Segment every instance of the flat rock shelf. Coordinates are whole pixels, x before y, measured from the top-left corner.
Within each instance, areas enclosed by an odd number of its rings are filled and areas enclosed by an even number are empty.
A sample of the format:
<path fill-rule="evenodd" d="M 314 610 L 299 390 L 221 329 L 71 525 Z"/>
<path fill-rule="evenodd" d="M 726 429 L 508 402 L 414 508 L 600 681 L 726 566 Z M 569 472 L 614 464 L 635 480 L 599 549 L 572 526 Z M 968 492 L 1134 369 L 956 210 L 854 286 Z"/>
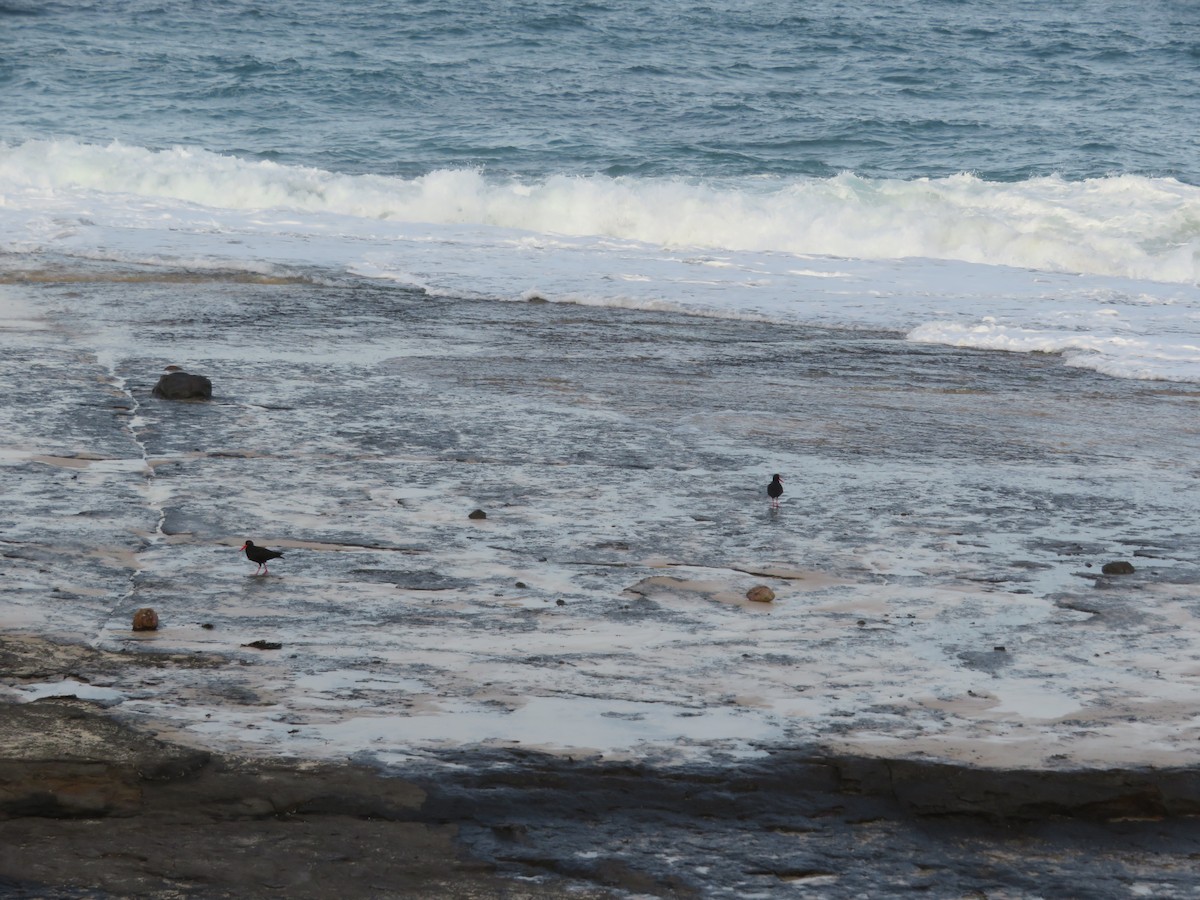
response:
<path fill-rule="evenodd" d="M 266 894 L 376 896 L 396 883 L 417 896 L 548 896 L 561 889 L 619 895 L 746 897 L 780 889 L 836 897 L 912 887 L 937 896 L 1055 894 L 1187 896 L 1200 731 L 1193 700 L 1200 675 L 1196 385 L 1112 379 L 1049 355 L 970 351 L 906 341 L 903 335 L 569 305 L 442 298 L 346 277 L 260 279 L 51 261 L 0 282 L 0 368 L 9 387 L 0 446 L 3 668 L 5 888 L 35 896 Z M 212 400 L 180 404 L 151 396 L 158 375 L 171 364 L 212 377 Z M 285 552 L 264 576 L 238 550 L 246 540 Z M 436 865 L 353 847 L 402 847 L 410 833 Z M 159 628 L 133 632 L 133 613 L 153 608 Z M 778 471 L 786 488 L 777 511 L 765 486 Z M 769 604 L 746 599 L 757 584 L 776 594 Z"/>

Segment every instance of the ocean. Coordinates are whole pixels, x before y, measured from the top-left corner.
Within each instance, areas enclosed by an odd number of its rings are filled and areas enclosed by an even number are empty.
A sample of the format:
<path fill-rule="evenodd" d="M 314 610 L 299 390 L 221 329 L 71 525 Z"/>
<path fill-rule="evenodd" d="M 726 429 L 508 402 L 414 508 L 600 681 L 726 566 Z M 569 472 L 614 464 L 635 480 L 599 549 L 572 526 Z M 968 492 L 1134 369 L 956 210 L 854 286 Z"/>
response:
<path fill-rule="evenodd" d="M 0 322 L 3 627 L 109 650 L 202 654 L 230 665 L 0 683 L 0 696 L 21 702 L 73 694 L 170 739 L 227 752 L 345 762 L 434 778 L 560 761 L 725 775 L 793 753 L 1052 772 L 1187 767 L 1200 762 L 1200 580 L 1194 528 L 1200 505 L 1200 6 L 1187 2 L 668 2 L 435 4 L 432 0 L 234 0 L 0 1 Z M 507 872 L 605 882 L 599 859 L 706 896 L 854 896 L 921 889 L 933 896 L 1190 895 L 1191 831 L 1158 856 L 1154 836 L 1032 845 L 993 834 L 970 847 L 902 824 L 884 835 L 851 815 L 805 808 L 799 795 L 715 825 L 713 807 L 649 820 L 631 808 L 608 830 L 533 808 L 507 813 L 529 840 L 511 847 L 486 823 L 462 829 L 465 842 Z M 212 378 L 211 402 L 176 405 L 149 393 L 169 363 Z M 245 539 L 285 551 L 263 577 L 237 551 Z M 130 632 L 133 610 L 156 608 L 158 632 Z M 777 471 L 786 485 L 781 510 L 770 509 L 764 487 Z M 876 849 L 865 869 L 848 848 L 868 839 Z M 745 599 L 756 583 L 776 591 L 771 605 Z M 1103 575 L 1108 561 L 1132 561 L 1132 576 Z M 797 834 L 816 836 L 796 863 Z"/>
<path fill-rule="evenodd" d="M 512 300 L 536 294 L 550 300 L 906 331 L 912 341 L 1063 355 L 1064 361 L 1123 377 L 1198 380 L 1197 283 L 1200 278 L 1200 151 L 1193 126 L 1200 104 L 1196 9 L 1189 3 L 912 3 L 608 4 L 484 4 L 462 12 L 427 3 L 236 3 L 14 3 L 0 7 L 7 49 L 0 72 L 0 251 L 276 274 L 351 273 L 444 295 Z"/>

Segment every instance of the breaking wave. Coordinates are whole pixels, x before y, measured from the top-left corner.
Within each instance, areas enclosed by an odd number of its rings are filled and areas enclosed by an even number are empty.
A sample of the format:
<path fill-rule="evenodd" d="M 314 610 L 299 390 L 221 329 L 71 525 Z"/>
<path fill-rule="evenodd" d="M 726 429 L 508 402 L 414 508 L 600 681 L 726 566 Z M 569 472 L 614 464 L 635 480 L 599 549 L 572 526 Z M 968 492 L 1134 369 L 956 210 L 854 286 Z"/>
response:
<path fill-rule="evenodd" d="M 830 178 L 748 178 L 718 182 L 605 176 L 551 176 L 538 181 L 496 180 L 477 169 L 440 169 L 412 179 L 375 175 L 351 175 L 223 155 L 184 147 L 154 150 L 120 144 L 98 145 L 59 140 L 0 145 L 0 206 L 20 203 L 23 195 L 89 192 L 238 210 L 277 209 L 396 222 L 493 226 L 533 232 L 633 240 L 661 246 L 816 255 L 855 259 L 927 258 L 1051 271 L 1189 284 L 1200 282 L 1200 189 L 1173 179 L 1126 175 L 1076 181 L 1045 177 L 1010 183 L 985 181 L 967 173 L 941 179 L 869 179 L 846 173 Z"/>

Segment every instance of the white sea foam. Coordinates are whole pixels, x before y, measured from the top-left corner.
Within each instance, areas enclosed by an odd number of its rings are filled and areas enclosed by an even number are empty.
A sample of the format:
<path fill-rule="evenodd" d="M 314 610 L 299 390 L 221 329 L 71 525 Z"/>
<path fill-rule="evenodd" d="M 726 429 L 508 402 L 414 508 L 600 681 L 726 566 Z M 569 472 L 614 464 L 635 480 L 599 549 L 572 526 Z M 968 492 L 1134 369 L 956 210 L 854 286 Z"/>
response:
<path fill-rule="evenodd" d="M 1200 189 L 1169 179 L 1123 176 L 1072 183 L 1058 178 L 1041 178 L 1015 184 L 988 183 L 968 174 L 937 180 L 869 180 L 846 174 L 830 179 L 760 179 L 722 185 L 699 184 L 683 180 L 594 177 L 551 177 L 539 183 L 490 182 L 477 170 L 437 170 L 417 179 L 342 175 L 305 167 L 289 167 L 178 147 L 159 152 L 117 144 L 98 146 L 66 141 L 33 141 L 15 146 L 0 145 L 0 177 L 10 190 L 22 188 L 53 192 L 82 189 L 241 210 L 279 208 L 401 222 L 486 225 L 572 235 L 601 235 L 661 245 L 869 258 L 921 257 L 1186 283 L 1200 280 Z"/>
<path fill-rule="evenodd" d="M 847 174 L 835 178 L 751 179 L 711 184 L 666 179 L 551 177 L 537 183 L 492 180 L 477 170 L 439 170 L 416 179 L 340 174 L 183 148 L 155 151 L 119 144 L 100 146 L 60 140 L 0 146 L 0 252 L 55 254 L 196 269 L 229 268 L 261 273 L 324 269 L 392 280 L 438 295 L 516 300 L 537 294 L 549 300 L 911 332 L 912 339 L 988 349 L 1063 352 L 1070 363 L 1125 377 L 1200 380 L 1200 189 L 1169 179 L 1124 176 L 1075 182 L 1050 177 L 1003 185 L 964 175 L 936 180 L 870 180 Z"/>

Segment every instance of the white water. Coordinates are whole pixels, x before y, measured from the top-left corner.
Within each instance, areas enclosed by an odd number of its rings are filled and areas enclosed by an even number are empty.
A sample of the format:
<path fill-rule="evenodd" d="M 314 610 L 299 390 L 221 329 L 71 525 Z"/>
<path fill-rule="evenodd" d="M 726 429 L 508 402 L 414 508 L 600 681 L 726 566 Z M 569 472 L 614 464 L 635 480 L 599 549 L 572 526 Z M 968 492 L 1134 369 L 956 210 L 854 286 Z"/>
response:
<path fill-rule="evenodd" d="M 415 286 L 431 293 L 516 301 L 536 294 L 550 300 L 906 331 L 913 340 L 1009 351 L 1063 353 L 1067 362 L 1122 377 L 1200 381 L 1200 189 L 1167 179 L 1124 176 L 1075 182 L 1050 177 L 1002 185 L 963 175 L 938 180 L 766 179 L 710 184 L 671 180 L 553 177 L 538 183 L 495 182 L 475 170 L 441 170 L 416 179 L 345 175 L 178 148 L 157 152 L 131 146 L 34 141 L 0 148 L 0 253 L 28 256 L 55 255 L 182 268 L 366 276 Z"/>

